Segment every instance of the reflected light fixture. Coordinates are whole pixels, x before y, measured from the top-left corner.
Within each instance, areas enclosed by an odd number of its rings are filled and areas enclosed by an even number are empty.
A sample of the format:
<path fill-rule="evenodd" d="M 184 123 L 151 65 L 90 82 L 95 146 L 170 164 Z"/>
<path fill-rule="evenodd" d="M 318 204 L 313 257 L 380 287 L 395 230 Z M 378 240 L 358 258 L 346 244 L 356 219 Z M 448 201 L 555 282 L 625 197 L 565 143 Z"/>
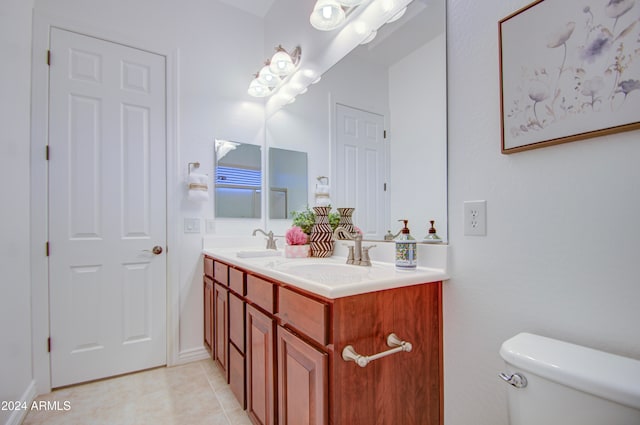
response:
<path fill-rule="evenodd" d="M 269 95 L 271 91 L 271 89 L 260 81 L 257 75 L 251 82 L 248 89 L 248 94 L 254 97 L 265 97 Z"/>
<path fill-rule="evenodd" d="M 270 68 L 268 60 L 265 65 L 259 72 L 257 77 L 259 82 L 268 87 L 268 88 L 272 88 L 278 85 L 279 81 L 279 76 L 273 73 Z"/>
<path fill-rule="evenodd" d="M 271 59 L 269 68 L 272 73 L 283 78 L 290 74 L 295 68 L 299 62 L 301 50 L 299 46 L 294 49 L 290 55 L 280 44 L 276 49 L 276 52 Z"/>
<path fill-rule="evenodd" d="M 407 10 L 407 7 L 405 7 L 389 19 L 386 23 L 390 23 L 394 22 L 398 20 L 404 15 Z"/>
<path fill-rule="evenodd" d="M 266 60 L 265 64 L 258 73 L 254 75 L 254 79 L 250 83 L 248 90 L 248 94 L 254 97 L 267 97 L 282 84 L 285 79 L 295 71 L 300 61 L 301 53 L 301 49 L 298 45 L 290 54 L 280 45 L 275 48 L 276 52 L 271 59 Z"/>
<path fill-rule="evenodd" d="M 362 45 L 366 44 L 370 42 L 376 37 L 377 33 L 377 31 L 376 30 L 372 30 L 366 38 L 361 42 L 359 43 Z"/>
<path fill-rule="evenodd" d="M 365 0 L 336 0 L 343 6 L 348 7 L 352 7 L 360 5 Z"/>

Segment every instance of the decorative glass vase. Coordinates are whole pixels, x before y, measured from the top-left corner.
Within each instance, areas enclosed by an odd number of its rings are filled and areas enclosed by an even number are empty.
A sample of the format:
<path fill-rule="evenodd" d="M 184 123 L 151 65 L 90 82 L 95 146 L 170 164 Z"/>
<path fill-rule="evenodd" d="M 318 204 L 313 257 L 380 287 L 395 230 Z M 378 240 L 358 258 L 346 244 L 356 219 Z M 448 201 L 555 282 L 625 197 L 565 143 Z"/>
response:
<path fill-rule="evenodd" d="M 322 207 L 315 207 L 313 208 L 315 215 L 315 224 L 313 225 L 310 237 L 310 255 L 313 257 L 328 257 L 332 255 L 334 248 L 333 231 L 328 216 L 332 207 L 324 206 Z"/>
<path fill-rule="evenodd" d="M 352 221 L 352 215 L 355 209 L 356 208 L 337 208 L 340 217 L 338 226 L 344 228 L 349 232 L 351 236 L 355 235 L 356 231 Z M 344 236 L 342 231 L 338 232 L 339 239 L 351 239 L 348 237 Z"/>

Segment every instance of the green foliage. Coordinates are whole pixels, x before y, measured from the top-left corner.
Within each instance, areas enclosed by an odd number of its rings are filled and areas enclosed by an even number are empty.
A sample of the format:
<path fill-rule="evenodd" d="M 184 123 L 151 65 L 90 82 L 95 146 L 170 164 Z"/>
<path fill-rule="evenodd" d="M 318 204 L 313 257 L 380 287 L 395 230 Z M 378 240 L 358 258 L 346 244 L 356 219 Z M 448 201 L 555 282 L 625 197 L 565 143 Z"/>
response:
<path fill-rule="evenodd" d="M 312 227 L 315 222 L 315 215 L 313 211 L 307 206 L 306 210 L 300 211 L 292 211 L 291 215 L 293 219 L 293 225 L 300 227 L 305 234 L 310 235 Z"/>
<path fill-rule="evenodd" d="M 330 212 L 328 217 L 330 225 L 331 225 L 333 231 L 334 230 L 338 227 L 338 225 L 340 220 L 340 216 L 339 213 L 335 212 Z"/>
<path fill-rule="evenodd" d="M 312 228 L 315 223 L 316 216 L 312 209 L 307 206 L 305 210 L 301 211 L 296 211 L 290 212 L 293 220 L 293 225 L 300 227 L 305 234 L 310 235 Z M 328 218 L 331 226 L 333 230 L 338 226 L 340 218 L 339 213 L 335 212 L 330 212 Z"/>

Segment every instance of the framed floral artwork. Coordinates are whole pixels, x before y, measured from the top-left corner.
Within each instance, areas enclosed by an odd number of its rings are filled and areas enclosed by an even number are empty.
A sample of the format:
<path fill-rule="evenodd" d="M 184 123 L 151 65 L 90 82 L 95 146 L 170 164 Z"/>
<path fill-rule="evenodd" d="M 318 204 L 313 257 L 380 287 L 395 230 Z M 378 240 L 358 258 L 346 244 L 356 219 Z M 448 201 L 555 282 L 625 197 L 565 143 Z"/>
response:
<path fill-rule="evenodd" d="M 500 20 L 499 27 L 502 153 L 509 153 L 631 130 L 640 129 L 640 0 L 539 0 Z"/>

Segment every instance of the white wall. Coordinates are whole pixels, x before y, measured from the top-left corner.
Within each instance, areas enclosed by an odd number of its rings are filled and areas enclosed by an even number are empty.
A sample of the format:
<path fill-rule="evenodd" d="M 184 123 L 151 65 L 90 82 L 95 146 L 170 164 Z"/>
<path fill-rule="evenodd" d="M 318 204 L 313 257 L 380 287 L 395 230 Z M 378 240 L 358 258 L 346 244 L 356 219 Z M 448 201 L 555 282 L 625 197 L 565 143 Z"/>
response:
<path fill-rule="evenodd" d="M 445 425 L 507 425 L 505 386 L 496 376 L 504 367 L 497 351 L 503 341 L 523 330 L 640 359 L 640 279 L 638 269 L 640 230 L 637 213 L 640 208 L 639 132 L 635 131 L 509 155 L 500 154 L 500 120 L 497 22 L 502 18 L 528 4 L 530 0 L 452 1 L 448 2 L 449 178 L 449 219 L 452 279 L 444 285 Z M 463 235 L 463 201 L 487 199 L 487 237 L 467 237 Z"/>
<path fill-rule="evenodd" d="M 390 192 L 391 228 L 393 233 L 402 226 L 394 221 L 407 218 L 414 238 L 421 240 L 428 234 L 429 220 L 434 220 L 440 237 L 446 238 L 447 228 L 447 196 L 446 93 L 446 67 L 439 65 L 446 63 L 446 52 L 445 35 L 443 33 L 389 67 L 390 142 L 392 147 L 390 151 Z M 421 184 L 420 195 L 415 192 L 416 184 Z"/>
<path fill-rule="evenodd" d="M 14 401 L 24 398 L 32 381 L 31 354 L 31 329 L 29 235 L 29 179 L 30 120 L 31 16 L 32 0 L 3 0 L 0 4 L 0 57 L 4 58 L 0 73 L 0 186 L 0 236 L 0 401 Z M 0 409 L 0 423 L 16 423 L 20 413 Z"/>

